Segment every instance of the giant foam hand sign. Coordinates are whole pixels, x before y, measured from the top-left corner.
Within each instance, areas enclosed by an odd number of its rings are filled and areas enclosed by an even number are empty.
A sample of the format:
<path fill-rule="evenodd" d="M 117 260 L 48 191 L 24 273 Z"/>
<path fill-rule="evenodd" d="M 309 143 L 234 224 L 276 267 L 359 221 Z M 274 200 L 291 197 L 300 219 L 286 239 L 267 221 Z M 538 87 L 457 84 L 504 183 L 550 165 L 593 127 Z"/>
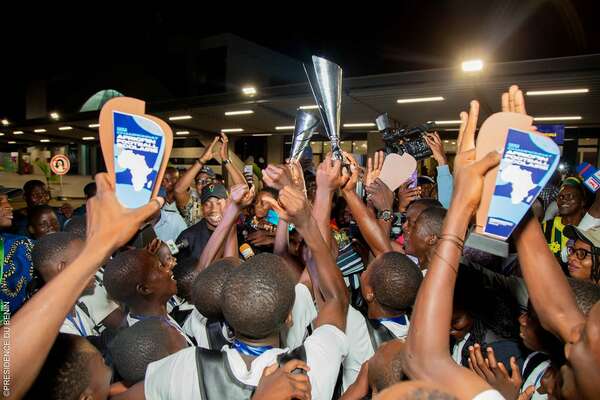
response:
<path fill-rule="evenodd" d="M 107 171 L 114 183 L 117 197 L 124 206 L 130 208 L 137 208 L 147 203 L 157 195 L 169 158 L 173 141 L 172 130 L 165 122 L 156 117 L 145 114 L 145 102 L 137 99 L 125 97 L 119 97 L 112 99 L 105 103 L 100 113 L 100 141 Z"/>
<path fill-rule="evenodd" d="M 525 215 L 558 166 L 561 151 L 553 140 L 539 133 L 531 131 L 532 118 L 522 114 L 506 112 L 492 114 L 483 124 L 477 139 L 476 152 L 476 159 L 480 159 L 493 150 L 503 153 L 499 166 L 489 171 L 485 177 L 481 203 L 477 211 L 475 232 L 470 235 L 466 245 L 501 256 L 507 256 L 508 246 L 505 242 Z"/>

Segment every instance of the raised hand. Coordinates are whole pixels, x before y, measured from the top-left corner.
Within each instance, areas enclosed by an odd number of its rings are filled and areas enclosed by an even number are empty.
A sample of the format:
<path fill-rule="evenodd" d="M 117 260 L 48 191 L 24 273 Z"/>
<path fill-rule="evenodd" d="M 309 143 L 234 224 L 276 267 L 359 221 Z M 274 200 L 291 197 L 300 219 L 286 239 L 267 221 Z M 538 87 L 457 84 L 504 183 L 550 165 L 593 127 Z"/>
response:
<path fill-rule="evenodd" d="M 219 136 L 215 136 L 215 137 L 209 146 L 206 147 L 202 155 L 200 156 L 199 161 L 200 163 L 205 164 L 209 161 L 214 158 L 214 147 L 216 144 L 222 138 Z"/>
<path fill-rule="evenodd" d="M 350 177 L 341 175 L 341 160 L 332 160 L 331 153 L 328 153 L 324 161 L 319 166 L 317 170 L 316 179 L 317 187 L 325 189 L 332 192 L 345 184 Z"/>
<path fill-rule="evenodd" d="M 479 113 L 479 104 L 477 100 L 473 100 L 470 104 L 470 108 L 468 113 L 464 111 L 460 113 L 461 124 L 459 130 L 456 155 L 454 163 L 454 171 L 456 171 L 469 162 L 475 160 L 475 134 Z"/>
<path fill-rule="evenodd" d="M 367 167 L 367 172 L 365 178 L 365 186 L 368 186 L 374 182 L 379 176 L 385 159 L 385 155 L 383 151 L 376 151 L 373 158 L 374 159 L 368 158 Z"/>
<path fill-rule="evenodd" d="M 501 97 L 501 108 L 503 112 L 514 112 L 526 115 L 525 100 L 522 92 L 517 85 L 511 85 L 508 92 L 504 92 Z"/>
<path fill-rule="evenodd" d="M 263 170 L 263 180 L 266 185 L 275 189 L 280 190 L 285 186 L 292 185 L 292 173 L 287 165 L 273 165 L 269 164 L 266 169 Z"/>
<path fill-rule="evenodd" d="M 247 184 L 238 184 L 231 187 L 231 193 L 230 197 L 231 201 L 235 204 L 240 208 L 245 208 L 249 206 L 253 202 L 255 194 L 255 190 L 253 186 L 249 188 Z"/>
<path fill-rule="evenodd" d="M 512 372 L 512 377 L 508 372 L 503 363 L 497 361 L 493 349 L 490 347 L 487 348 L 487 358 L 484 358 L 479 343 L 474 346 L 470 346 L 468 363 L 471 370 L 476 373 L 498 391 L 507 399 L 517 399 L 523 382 L 518 365 L 514 356 L 510 360 Z"/>
<path fill-rule="evenodd" d="M 230 159 L 229 158 L 228 151 L 228 138 L 226 134 L 222 132 L 220 134 L 220 140 L 221 144 L 220 149 L 220 155 L 221 161 Z"/>
<path fill-rule="evenodd" d="M 341 186 L 342 194 L 347 193 L 351 193 L 355 192 L 358 181 L 360 177 L 361 168 L 359 167 L 357 162 L 351 154 L 343 152 L 344 156 L 347 158 L 350 163 L 349 168 L 343 168 L 342 173 L 345 183 Z"/>
<path fill-rule="evenodd" d="M 96 174 L 95 180 L 97 185 L 97 195 L 87 200 L 87 243 L 93 243 L 103 249 L 108 255 L 129 241 L 137 231 L 143 222 L 160 210 L 165 200 L 161 198 L 154 198 L 147 205 L 134 209 L 128 209 L 122 206 L 115 194 L 115 188 L 107 173 Z"/>
<path fill-rule="evenodd" d="M 263 199 L 263 201 L 269 203 L 273 209 L 277 212 L 282 219 L 289 223 L 293 223 L 296 227 L 301 228 L 305 226 L 308 222 L 312 220 L 312 208 L 304 192 L 292 186 L 285 186 L 279 193 L 279 199 L 277 200 L 267 197 Z"/>
<path fill-rule="evenodd" d="M 433 153 L 433 157 L 440 166 L 447 164 L 447 160 L 444 149 L 442 141 L 439 136 L 437 132 L 436 132 L 425 135 L 424 139 L 431 149 Z"/>
<path fill-rule="evenodd" d="M 378 211 L 391 210 L 393 206 L 394 194 L 387 186 L 384 182 L 377 178 L 372 184 L 366 187 L 367 197 L 368 199 Z"/>
<path fill-rule="evenodd" d="M 156 238 L 155 237 L 152 241 L 145 246 L 145 249 L 152 254 L 157 255 L 160 248 L 162 244 L 162 242 L 160 239 Z"/>
<path fill-rule="evenodd" d="M 421 187 L 409 188 L 408 187 L 412 181 L 409 181 L 401 186 L 398 192 L 399 210 L 401 212 L 405 212 L 411 202 L 420 198 L 421 194 Z"/>
<path fill-rule="evenodd" d="M 292 399 L 311 400 L 311 386 L 309 378 L 305 373 L 296 374 L 291 371 L 298 369 L 306 372 L 310 370 L 307 364 L 299 360 L 292 360 L 280 367 L 274 364 L 265 369 L 254 394 L 251 400 L 288 400 Z"/>

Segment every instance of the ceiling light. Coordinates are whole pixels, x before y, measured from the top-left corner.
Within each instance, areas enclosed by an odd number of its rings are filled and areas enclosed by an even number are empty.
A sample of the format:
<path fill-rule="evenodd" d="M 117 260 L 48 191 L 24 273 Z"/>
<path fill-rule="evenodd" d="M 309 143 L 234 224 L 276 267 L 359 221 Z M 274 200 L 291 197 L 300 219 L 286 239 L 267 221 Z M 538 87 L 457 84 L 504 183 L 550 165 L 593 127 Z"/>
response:
<path fill-rule="evenodd" d="M 275 130 L 292 130 L 296 127 L 292 126 L 277 126 L 276 125 Z"/>
<path fill-rule="evenodd" d="M 549 116 L 545 117 L 533 117 L 534 121 L 553 121 L 557 120 L 559 121 L 576 120 L 580 120 L 583 118 L 580 116 Z"/>
<path fill-rule="evenodd" d="M 245 130 L 241 128 L 228 128 L 226 129 L 221 129 L 221 132 L 225 133 L 229 133 L 242 132 Z"/>
<path fill-rule="evenodd" d="M 70 126 L 62 126 L 57 129 L 60 131 L 66 131 L 74 129 Z"/>
<path fill-rule="evenodd" d="M 4 136 L 5 134 L 2 132 L 0 132 L 0 136 Z"/>
<path fill-rule="evenodd" d="M 9 125 L 9 122 L 5 117 L 1 122 L 3 126 L 5 126 Z"/>
<path fill-rule="evenodd" d="M 174 116 L 167 118 L 171 121 L 186 120 L 192 119 L 192 116 L 190 115 L 182 115 L 178 116 Z"/>
<path fill-rule="evenodd" d="M 433 122 L 437 125 L 451 125 L 460 124 L 461 122 L 461 120 L 443 120 L 439 121 L 435 121 Z"/>
<path fill-rule="evenodd" d="M 97 123 L 93 123 L 95 124 L 89 124 L 88 127 L 91 128 L 98 128 L 100 125 Z"/>
<path fill-rule="evenodd" d="M 476 60 L 468 60 L 463 62 L 462 65 L 462 70 L 465 72 L 476 72 L 482 70 L 484 65 L 483 61 L 479 59 L 474 59 Z"/>
<path fill-rule="evenodd" d="M 269 133 L 266 133 L 262 134 L 253 134 L 250 136 L 261 137 L 266 137 L 271 136 L 273 135 Z"/>
<path fill-rule="evenodd" d="M 55 120 L 57 120 L 61 117 L 60 116 L 57 112 L 51 112 L 50 115 L 51 118 Z"/>
<path fill-rule="evenodd" d="M 87 140 L 85 141 L 90 140 L 95 140 L 95 137 L 88 136 L 90 137 L 82 137 L 82 140 Z"/>
<path fill-rule="evenodd" d="M 34 132 L 37 133 L 42 133 L 46 132 L 46 129 L 41 128 L 39 129 L 34 129 Z"/>
<path fill-rule="evenodd" d="M 318 109 L 320 107 L 317 105 L 306 105 L 304 106 L 300 106 L 299 109 L 304 110 Z"/>
<path fill-rule="evenodd" d="M 399 104 L 415 103 L 424 102 L 428 102 L 441 101 L 445 100 L 444 97 L 440 96 L 435 96 L 437 97 L 432 97 L 414 98 L 398 99 L 397 102 Z"/>
<path fill-rule="evenodd" d="M 189 135 L 190 132 L 188 131 L 176 131 L 175 134 L 181 136 L 185 135 Z"/>
<path fill-rule="evenodd" d="M 251 96 L 256 95 L 257 91 L 256 92 L 256 88 L 252 87 L 243 87 L 242 90 L 243 94 L 246 95 Z"/>
<path fill-rule="evenodd" d="M 24 134 L 24 132 L 19 130 L 20 131 L 13 131 L 13 134 L 16 135 L 20 135 Z"/>
<path fill-rule="evenodd" d="M 349 123 L 347 124 L 343 124 L 343 127 L 347 128 L 351 128 L 368 127 L 372 127 L 377 125 L 374 123 Z"/>
<path fill-rule="evenodd" d="M 45 143 L 51 142 L 50 141 L 50 139 L 41 139 L 40 142 Z"/>
<path fill-rule="evenodd" d="M 16 144 L 16 142 L 14 141 L 8 141 L 8 144 Z"/>
<path fill-rule="evenodd" d="M 241 110 L 239 111 L 231 111 L 225 112 L 226 117 L 227 116 L 244 115 L 252 114 L 255 112 L 252 110 Z"/>
<path fill-rule="evenodd" d="M 554 90 L 532 91 L 528 91 L 527 90 L 526 95 L 531 96 L 548 95 L 571 94 L 577 94 L 588 93 L 590 89 L 584 88 L 580 88 L 582 89 L 568 89 Z"/>

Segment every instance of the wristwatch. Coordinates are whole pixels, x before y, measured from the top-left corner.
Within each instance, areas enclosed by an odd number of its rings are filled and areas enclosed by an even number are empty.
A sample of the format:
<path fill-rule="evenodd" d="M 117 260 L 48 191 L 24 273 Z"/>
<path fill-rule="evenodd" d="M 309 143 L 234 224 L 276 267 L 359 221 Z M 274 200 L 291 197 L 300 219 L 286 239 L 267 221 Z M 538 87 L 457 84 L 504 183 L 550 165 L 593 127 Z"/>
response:
<path fill-rule="evenodd" d="M 226 165 L 230 163 L 231 161 L 228 159 L 223 159 L 222 162 L 223 165 Z"/>
<path fill-rule="evenodd" d="M 386 222 L 390 221 L 393 217 L 393 213 L 388 209 L 385 210 L 377 212 L 377 216 L 376 214 L 377 219 L 381 219 Z"/>

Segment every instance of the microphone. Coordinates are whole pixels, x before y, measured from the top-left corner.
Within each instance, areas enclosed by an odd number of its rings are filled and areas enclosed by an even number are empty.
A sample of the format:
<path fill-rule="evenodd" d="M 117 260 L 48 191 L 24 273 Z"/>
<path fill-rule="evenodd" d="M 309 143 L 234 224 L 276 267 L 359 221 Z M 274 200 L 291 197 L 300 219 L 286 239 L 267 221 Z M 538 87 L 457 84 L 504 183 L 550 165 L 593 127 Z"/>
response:
<path fill-rule="evenodd" d="M 168 240 L 166 243 L 172 255 L 174 255 L 178 254 L 181 249 L 184 249 L 189 247 L 189 241 L 185 238 L 180 241 L 180 242 L 176 243 L 172 240 Z"/>
<path fill-rule="evenodd" d="M 250 245 L 246 243 L 244 243 L 240 246 L 239 250 L 242 255 L 244 259 L 244 260 L 248 260 L 254 256 L 255 254 Z"/>

